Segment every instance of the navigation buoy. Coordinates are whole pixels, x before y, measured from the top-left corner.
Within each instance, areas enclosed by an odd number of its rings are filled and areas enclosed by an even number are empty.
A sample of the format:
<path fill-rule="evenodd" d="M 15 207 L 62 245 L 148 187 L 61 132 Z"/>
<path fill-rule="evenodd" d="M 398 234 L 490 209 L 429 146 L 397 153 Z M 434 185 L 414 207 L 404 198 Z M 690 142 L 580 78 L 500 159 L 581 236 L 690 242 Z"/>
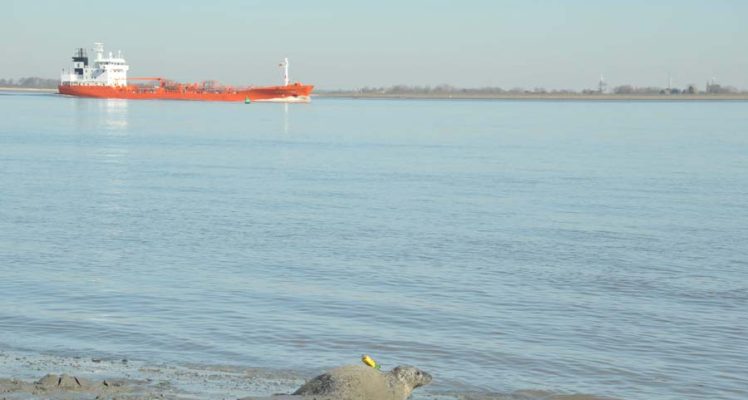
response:
<path fill-rule="evenodd" d="M 250 101 L 249 97 L 245 97 L 245 99 L 244 103 L 246 104 L 250 104 L 251 103 L 251 99 Z"/>

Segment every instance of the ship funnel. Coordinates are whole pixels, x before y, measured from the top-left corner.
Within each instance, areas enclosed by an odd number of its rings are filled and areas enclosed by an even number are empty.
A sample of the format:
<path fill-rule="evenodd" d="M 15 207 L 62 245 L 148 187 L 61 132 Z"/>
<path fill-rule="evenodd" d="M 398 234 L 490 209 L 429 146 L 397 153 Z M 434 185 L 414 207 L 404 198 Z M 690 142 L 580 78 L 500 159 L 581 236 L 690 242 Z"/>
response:
<path fill-rule="evenodd" d="M 104 46 L 103 43 L 99 42 L 95 42 L 94 45 L 93 49 L 96 54 L 96 59 L 97 61 L 102 59 L 103 57 Z"/>

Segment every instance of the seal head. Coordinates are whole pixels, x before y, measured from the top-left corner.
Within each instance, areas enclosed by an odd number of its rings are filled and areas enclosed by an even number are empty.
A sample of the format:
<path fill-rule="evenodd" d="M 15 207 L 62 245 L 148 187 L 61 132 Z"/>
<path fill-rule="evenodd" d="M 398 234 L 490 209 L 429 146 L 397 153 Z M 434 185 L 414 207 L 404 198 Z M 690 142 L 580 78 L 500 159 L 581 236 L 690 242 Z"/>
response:
<path fill-rule="evenodd" d="M 429 374 L 415 367 L 407 365 L 402 365 L 394 368 L 391 373 L 397 380 L 414 389 L 429 384 L 432 380 L 432 376 Z"/>

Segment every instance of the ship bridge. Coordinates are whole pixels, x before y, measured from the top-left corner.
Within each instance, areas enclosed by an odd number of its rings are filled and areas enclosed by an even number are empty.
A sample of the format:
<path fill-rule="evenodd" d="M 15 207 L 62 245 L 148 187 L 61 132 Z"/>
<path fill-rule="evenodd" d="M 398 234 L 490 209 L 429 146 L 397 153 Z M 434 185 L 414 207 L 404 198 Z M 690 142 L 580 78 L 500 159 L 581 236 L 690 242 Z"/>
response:
<path fill-rule="evenodd" d="M 73 56 L 73 68 L 68 71 L 63 70 L 61 76 L 61 84 L 66 85 L 109 86 L 127 86 L 127 73 L 129 67 L 119 50 L 115 57 L 111 51 L 105 57 L 103 43 L 94 43 L 94 49 L 95 57 L 93 63 L 89 66 L 89 59 L 85 50 L 81 48 L 77 49 Z"/>

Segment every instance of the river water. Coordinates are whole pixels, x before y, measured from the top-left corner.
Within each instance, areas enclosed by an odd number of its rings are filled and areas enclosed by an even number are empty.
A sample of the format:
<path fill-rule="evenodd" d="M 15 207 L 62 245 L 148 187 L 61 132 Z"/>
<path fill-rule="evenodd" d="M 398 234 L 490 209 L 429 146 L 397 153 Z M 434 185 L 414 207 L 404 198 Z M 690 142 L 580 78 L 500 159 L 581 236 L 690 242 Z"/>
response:
<path fill-rule="evenodd" d="M 316 99 L 310 104 L 292 105 L 74 99 L 55 95 L 0 93 L 0 357 L 0 375 L 34 376 L 39 368 L 12 360 L 130 359 L 145 365 L 192 366 L 282 371 L 300 379 L 341 364 L 357 364 L 362 353 L 370 354 L 388 369 L 399 364 L 413 364 L 433 374 L 434 383 L 414 392 L 417 398 L 473 394 L 502 397 L 577 393 L 626 399 L 747 399 L 748 389 L 748 102 L 600 102 L 372 100 Z"/>

